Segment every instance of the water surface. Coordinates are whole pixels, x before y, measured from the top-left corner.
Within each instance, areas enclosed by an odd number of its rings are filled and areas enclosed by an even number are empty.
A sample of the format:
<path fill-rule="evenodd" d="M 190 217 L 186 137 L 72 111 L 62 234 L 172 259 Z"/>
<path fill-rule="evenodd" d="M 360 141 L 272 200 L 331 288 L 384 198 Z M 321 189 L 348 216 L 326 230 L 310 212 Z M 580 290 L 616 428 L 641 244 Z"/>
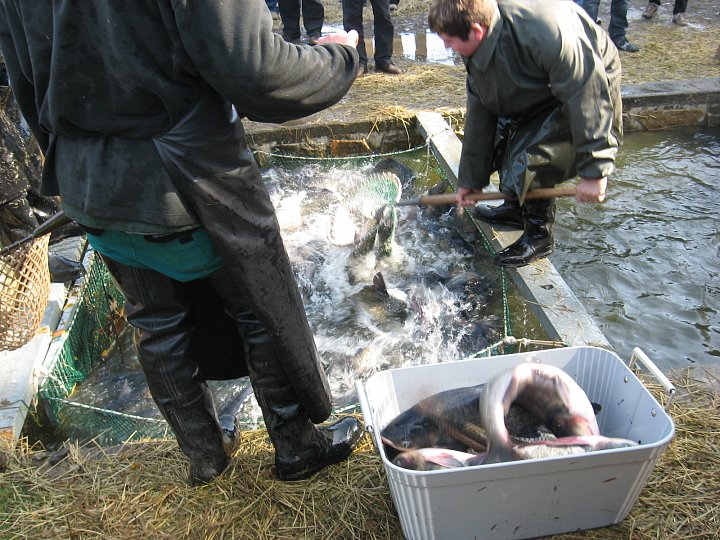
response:
<path fill-rule="evenodd" d="M 676 130 L 627 134 L 609 185 L 609 197 L 603 205 L 580 205 L 571 200 L 560 200 L 555 231 L 557 244 L 551 260 L 621 356 L 627 360 L 635 346 L 639 346 L 663 369 L 681 368 L 693 364 L 719 364 L 720 360 L 720 224 L 717 205 L 720 200 L 720 127 L 701 130 Z"/>

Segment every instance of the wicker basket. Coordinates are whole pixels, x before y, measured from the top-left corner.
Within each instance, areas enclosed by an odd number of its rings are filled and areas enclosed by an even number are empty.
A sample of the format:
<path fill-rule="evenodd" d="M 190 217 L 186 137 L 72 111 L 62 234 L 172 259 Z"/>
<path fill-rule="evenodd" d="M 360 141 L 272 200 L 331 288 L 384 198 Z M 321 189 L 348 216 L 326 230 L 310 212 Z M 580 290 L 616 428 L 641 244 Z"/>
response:
<path fill-rule="evenodd" d="M 35 334 L 44 315 L 48 299 L 50 280 L 48 261 L 48 248 L 50 235 L 45 235 L 28 243 L 21 245 L 0 257 L 0 350 L 14 350 L 26 344 Z"/>

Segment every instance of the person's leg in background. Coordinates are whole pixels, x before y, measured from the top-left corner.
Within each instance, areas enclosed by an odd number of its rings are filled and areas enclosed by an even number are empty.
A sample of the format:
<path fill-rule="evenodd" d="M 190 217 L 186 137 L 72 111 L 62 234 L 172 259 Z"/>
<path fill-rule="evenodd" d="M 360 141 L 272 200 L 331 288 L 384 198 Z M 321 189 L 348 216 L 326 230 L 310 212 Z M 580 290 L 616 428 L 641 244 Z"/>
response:
<path fill-rule="evenodd" d="M 627 15 L 629 0 L 611 0 L 610 22 L 608 28 L 608 33 L 611 39 L 618 49 L 618 50 L 631 53 L 639 52 L 640 47 L 633 43 L 629 42 L 626 35 L 628 26 Z"/>
<path fill-rule="evenodd" d="M 673 11 L 673 17 L 672 22 L 680 26 L 687 26 L 687 22 L 685 14 L 688 0 L 675 0 Z"/>
<path fill-rule="evenodd" d="M 301 11 L 300 0 L 278 0 L 279 11 L 283 27 L 282 34 L 283 38 L 289 42 L 299 44 L 301 35 L 300 30 L 300 17 Z"/>
<path fill-rule="evenodd" d="M 367 65 L 368 61 L 366 47 L 364 39 L 363 20 L 363 0 L 342 0 L 343 20 L 343 27 L 345 31 L 356 30 L 359 36 L 358 44 L 356 48 L 359 55 L 360 62 L 358 70 L 358 76 L 362 76 L 368 73 Z"/>
<path fill-rule="evenodd" d="M 303 22 L 308 38 L 308 43 L 311 45 L 315 45 L 318 38 L 320 38 L 322 34 L 322 28 L 324 21 L 324 6 L 320 0 L 301 0 L 301 6 Z"/>
<path fill-rule="evenodd" d="M 642 17 L 648 20 L 652 19 L 657 13 L 658 8 L 661 4 L 660 0 L 649 0 L 649 1 L 642 15 Z"/>
<path fill-rule="evenodd" d="M 373 12 L 374 24 L 375 52 L 374 56 L 375 62 L 375 69 L 382 72 L 395 75 L 403 73 L 392 61 L 393 48 L 394 26 L 391 19 L 388 0 L 370 0 Z"/>

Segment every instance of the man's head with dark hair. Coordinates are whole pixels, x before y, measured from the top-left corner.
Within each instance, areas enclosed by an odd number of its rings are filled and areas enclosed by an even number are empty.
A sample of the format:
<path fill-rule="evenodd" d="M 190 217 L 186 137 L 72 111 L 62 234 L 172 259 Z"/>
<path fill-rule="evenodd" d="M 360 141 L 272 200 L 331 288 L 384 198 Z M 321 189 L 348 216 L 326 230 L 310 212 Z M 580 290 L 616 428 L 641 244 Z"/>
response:
<path fill-rule="evenodd" d="M 430 30 L 435 33 L 467 39 L 469 35 L 472 23 L 488 27 L 497 9 L 497 0 L 433 0 L 429 9 L 428 20 Z"/>

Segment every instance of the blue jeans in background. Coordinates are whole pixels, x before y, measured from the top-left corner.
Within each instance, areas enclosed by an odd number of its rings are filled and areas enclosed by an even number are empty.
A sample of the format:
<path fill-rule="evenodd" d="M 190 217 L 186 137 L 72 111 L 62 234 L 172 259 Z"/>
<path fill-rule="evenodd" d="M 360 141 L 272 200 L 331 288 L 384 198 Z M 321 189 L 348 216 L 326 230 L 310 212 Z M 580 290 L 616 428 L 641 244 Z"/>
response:
<path fill-rule="evenodd" d="M 617 47 L 623 44 L 627 41 L 626 35 L 626 31 L 628 27 L 627 15 L 629 0 L 611 0 L 610 21 L 608 27 L 608 35 Z M 582 0 L 582 6 L 588 14 L 593 20 L 597 21 L 600 0 Z"/>

